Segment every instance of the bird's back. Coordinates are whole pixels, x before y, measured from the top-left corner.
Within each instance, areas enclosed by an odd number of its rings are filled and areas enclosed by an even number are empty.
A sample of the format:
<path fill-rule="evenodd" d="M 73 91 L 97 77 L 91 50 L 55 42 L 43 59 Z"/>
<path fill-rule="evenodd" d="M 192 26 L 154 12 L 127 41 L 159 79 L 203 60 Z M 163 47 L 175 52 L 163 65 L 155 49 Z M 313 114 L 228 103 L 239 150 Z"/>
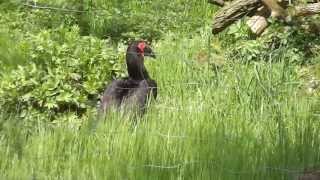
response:
<path fill-rule="evenodd" d="M 106 89 L 102 98 L 100 108 L 104 113 L 114 106 L 118 108 L 123 107 L 126 109 L 134 109 L 139 111 L 143 113 L 145 110 L 148 99 L 152 96 L 156 99 L 157 95 L 157 85 L 155 81 L 151 79 L 145 80 L 136 80 L 128 78 L 118 80 L 114 80 Z"/>

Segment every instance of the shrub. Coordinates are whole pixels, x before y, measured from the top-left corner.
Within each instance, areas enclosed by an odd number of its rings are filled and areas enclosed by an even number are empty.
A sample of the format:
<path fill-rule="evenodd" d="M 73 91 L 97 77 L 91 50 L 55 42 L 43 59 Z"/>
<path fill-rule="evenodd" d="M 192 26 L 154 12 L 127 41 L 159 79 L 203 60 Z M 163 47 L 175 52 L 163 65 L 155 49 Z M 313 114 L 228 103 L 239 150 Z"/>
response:
<path fill-rule="evenodd" d="M 24 55 L 27 62 L 8 74 L 2 74 L 0 84 L 0 109 L 5 108 L 10 111 L 16 111 L 17 106 L 20 111 L 27 110 L 36 110 L 42 112 L 50 112 L 54 114 L 67 111 L 80 113 L 85 111 L 97 102 L 99 94 L 104 87 L 106 82 L 110 80 L 112 76 L 119 72 L 119 60 L 118 55 L 110 46 L 106 46 L 108 42 L 92 37 L 80 36 L 78 27 L 74 26 L 69 29 L 63 27 L 51 30 L 44 30 L 35 35 L 27 34 L 25 39 L 16 45 Z"/>
<path fill-rule="evenodd" d="M 22 18 L 25 23 L 24 28 L 28 31 L 39 28 L 55 28 L 61 24 L 68 25 L 79 25 L 81 35 L 93 35 L 102 38 L 108 38 L 115 42 L 126 41 L 133 39 L 157 40 L 170 31 L 183 31 L 188 32 L 197 30 L 202 27 L 212 14 L 211 9 L 206 0 L 199 1 L 193 0 L 186 3 L 178 1 L 163 0 L 145 1 L 136 0 L 132 1 L 126 1 L 112 0 L 104 1 L 100 0 L 92 1 L 81 0 L 63 1 L 56 1 L 40 0 L 35 2 L 39 6 L 46 6 L 80 11 L 82 12 L 73 12 L 54 10 L 42 10 L 22 6 L 19 8 L 23 9 L 24 16 Z M 30 4 L 34 5 L 35 1 L 29 1 Z"/>
<path fill-rule="evenodd" d="M 229 30 L 220 40 L 225 43 L 222 45 L 227 49 L 227 53 L 228 57 L 235 60 L 248 61 L 267 60 L 276 61 L 281 59 L 285 59 L 292 63 L 299 64 L 304 64 L 306 63 L 318 55 L 317 47 L 320 45 L 320 40 L 318 35 L 313 33 L 307 32 L 299 26 L 288 26 L 286 27 L 281 24 L 274 24 L 260 37 L 256 38 L 252 35 L 250 33 L 246 26 L 240 23 L 236 25 L 231 26 Z M 234 46 L 230 46 L 231 43 Z"/>

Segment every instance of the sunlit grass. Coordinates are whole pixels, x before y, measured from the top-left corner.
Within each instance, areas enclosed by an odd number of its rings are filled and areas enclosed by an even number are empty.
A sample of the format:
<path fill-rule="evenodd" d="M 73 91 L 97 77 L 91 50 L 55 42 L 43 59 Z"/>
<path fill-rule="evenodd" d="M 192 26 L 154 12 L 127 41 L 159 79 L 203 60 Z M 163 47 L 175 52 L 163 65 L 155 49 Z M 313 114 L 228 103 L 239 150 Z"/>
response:
<path fill-rule="evenodd" d="M 30 133 L 14 118 L 9 119 L 2 125 L 0 166 L 1 176 L 6 179 L 32 178 L 41 179 L 156 179 L 283 179 L 294 178 L 304 168 L 318 165 L 319 158 L 319 103 L 318 99 L 302 95 L 295 67 L 284 62 L 274 63 L 263 62 L 250 64 L 227 63 L 214 72 L 211 65 L 198 64 L 196 58 L 200 48 L 207 48 L 209 36 L 205 35 L 201 38 L 187 39 L 182 38 L 174 42 L 168 38 L 154 45 L 158 53 L 158 58 L 147 62 L 148 69 L 159 86 L 159 99 L 151 104 L 146 115 L 135 124 L 124 116 L 113 114 L 104 121 L 99 121 L 96 128 L 91 128 L 90 122 L 95 121 L 95 114 L 83 122 L 80 129 L 64 126 L 52 128 L 40 125 L 35 132 Z"/>
<path fill-rule="evenodd" d="M 319 96 L 306 95 L 303 83 L 297 72 L 298 66 L 291 64 L 284 58 L 274 62 L 264 58 L 260 62 L 244 63 L 236 62 L 223 58 L 224 49 L 219 46 L 219 39 L 210 35 L 210 27 L 196 33 L 176 32 L 168 32 L 164 38 L 153 45 L 157 55 L 157 60 L 146 59 L 146 65 L 150 74 L 157 82 L 159 87 L 158 100 L 150 102 L 147 113 L 136 122 L 132 122 L 132 117 L 118 113 L 111 114 L 104 120 L 96 120 L 95 109 L 79 118 L 71 113 L 66 115 L 64 121 L 46 123 L 35 116 L 31 123 L 14 113 L 0 113 L 0 179 L 174 179 L 221 179 L 225 180 L 246 179 L 294 179 L 306 168 L 319 166 L 320 158 L 320 103 Z M 195 17 L 203 11 L 208 10 L 207 5 L 189 12 Z M 129 5 L 136 6 L 133 0 Z"/>

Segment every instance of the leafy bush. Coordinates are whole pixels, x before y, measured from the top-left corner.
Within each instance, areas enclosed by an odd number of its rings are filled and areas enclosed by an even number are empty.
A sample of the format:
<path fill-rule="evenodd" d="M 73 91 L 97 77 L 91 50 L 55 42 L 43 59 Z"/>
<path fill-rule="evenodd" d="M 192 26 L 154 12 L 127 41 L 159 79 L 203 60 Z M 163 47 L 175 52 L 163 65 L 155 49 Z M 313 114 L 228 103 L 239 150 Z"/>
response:
<path fill-rule="evenodd" d="M 307 32 L 299 26 L 294 26 L 286 27 L 281 24 L 273 24 L 261 37 L 257 38 L 250 34 L 249 30 L 244 24 L 239 23 L 236 25 L 232 26 L 229 30 L 221 40 L 224 46 L 227 50 L 227 54 L 229 58 L 236 60 L 246 61 L 244 62 L 250 61 L 265 60 L 276 61 L 280 59 L 285 59 L 292 63 L 299 64 L 303 64 L 309 61 L 314 57 L 318 56 L 318 50 L 317 50 L 320 45 L 320 39 L 318 35 L 313 33 Z M 231 43 L 234 46 L 230 46 Z"/>
<path fill-rule="evenodd" d="M 54 28 L 61 24 L 70 25 L 78 25 L 80 28 L 81 35 L 94 35 L 100 38 L 107 38 L 117 42 L 122 41 L 126 41 L 130 39 L 145 39 L 150 41 L 159 39 L 167 32 L 176 30 L 181 31 L 195 31 L 202 27 L 211 15 L 212 11 L 206 0 L 200 1 L 193 0 L 186 3 L 178 1 L 163 0 L 147 1 L 122 1 L 114 0 L 104 1 L 100 0 L 92 1 L 85 0 L 57 1 L 40 0 L 36 2 L 38 6 L 46 6 L 80 11 L 82 12 L 72 12 L 43 10 L 28 8 L 23 8 L 25 13 L 24 19 L 26 24 L 33 25 L 29 29 L 40 27 L 45 28 Z M 28 2 L 33 5 L 32 1 Z"/>
<path fill-rule="evenodd" d="M 205 25 L 206 20 L 212 15 L 206 1 L 188 1 L 188 3 L 184 3 L 177 1 L 162 1 L 157 0 L 155 1 L 111 1 L 107 2 L 103 1 L 97 1 L 92 5 L 95 9 L 100 8 L 107 10 L 102 13 L 93 13 L 88 16 L 93 22 L 90 26 L 93 31 L 99 36 L 107 36 L 117 41 L 121 39 L 123 40 L 138 38 L 146 39 L 150 41 L 160 39 L 164 33 L 177 30 L 180 32 L 185 31 L 189 32 L 197 30 Z"/>
<path fill-rule="evenodd" d="M 78 27 L 74 26 L 71 28 L 61 28 L 50 30 L 44 30 L 37 35 L 27 34 L 25 39 L 16 45 L 28 60 L 25 65 L 21 65 L 15 70 L 10 73 L 1 76 L 0 87 L 0 109 L 6 108 L 11 111 L 15 111 L 18 106 L 20 110 L 30 109 L 34 109 L 41 112 L 50 112 L 55 113 L 69 111 L 82 112 L 93 105 L 87 102 L 91 102 L 96 103 L 100 92 L 104 88 L 106 81 L 110 80 L 115 73 L 119 72 L 118 56 L 110 46 L 106 47 L 107 42 L 93 37 L 80 36 Z"/>
<path fill-rule="evenodd" d="M 3 32 L 0 30 L 0 72 L 3 71 L 4 71 L 16 66 L 17 64 L 21 64 L 24 63 L 24 59 L 19 49 L 15 47 L 15 41 L 12 40 L 9 35 L 8 32 Z"/>

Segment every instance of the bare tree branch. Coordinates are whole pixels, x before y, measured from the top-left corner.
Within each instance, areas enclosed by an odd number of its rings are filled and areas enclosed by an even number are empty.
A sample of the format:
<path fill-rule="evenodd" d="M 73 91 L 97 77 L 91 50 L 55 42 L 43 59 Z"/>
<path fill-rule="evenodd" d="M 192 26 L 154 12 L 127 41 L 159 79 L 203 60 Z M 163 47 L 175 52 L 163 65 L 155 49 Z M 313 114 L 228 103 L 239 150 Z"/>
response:
<path fill-rule="evenodd" d="M 257 35 L 261 34 L 268 25 L 267 19 L 270 15 L 274 17 L 279 18 L 288 22 L 292 21 L 292 17 L 307 16 L 315 15 L 316 14 L 320 14 L 320 4 L 319 0 L 312 0 L 312 2 L 318 2 L 316 3 L 294 6 L 288 9 L 289 0 L 233 0 L 232 2 L 226 5 L 219 10 L 216 14 L 213 20 L 212 33 L 216 34 L 222 31 L 230 25 L 245 16 L 253 16 L 247 23 L 250 27 L 253 33 L 257 34 Z M 258 10 L 264 7 L 267 8 L 264 12 L 268 12 L 261 15 L 261 11 Z"/>
<path fill-rule="evenodd" d="M 271 12 L 266 6 L 264 6 L 260 8 L 259 9 L 254 16 L 251 17 L 246 23 L 250 28 L 252 32 L 256 35 L 258 35 L 262 34 L 267 27 L 268 27 L 268 23 L 267 18 L 270 16 Z"/>
<path fill-rule="evenodd" d="M 311 4 L 298 6 L 295 7 L 295 12 L 293 16 L 309 16 L 317 14 L 320 14 L 320 3 L 315 3 Z"/>
<path fill-rule="evenodd" d="M 213 21 L 212 32 L 214 34 L 216 34 L 222 31 L 227 27 L 232 24 L 236 21 L 249 14 L 251 14 L 255 12 L 260 6 L 262 6 L 261 0 L 234 0 L 229 4 L 221 8 L 216 14 Z"/>

